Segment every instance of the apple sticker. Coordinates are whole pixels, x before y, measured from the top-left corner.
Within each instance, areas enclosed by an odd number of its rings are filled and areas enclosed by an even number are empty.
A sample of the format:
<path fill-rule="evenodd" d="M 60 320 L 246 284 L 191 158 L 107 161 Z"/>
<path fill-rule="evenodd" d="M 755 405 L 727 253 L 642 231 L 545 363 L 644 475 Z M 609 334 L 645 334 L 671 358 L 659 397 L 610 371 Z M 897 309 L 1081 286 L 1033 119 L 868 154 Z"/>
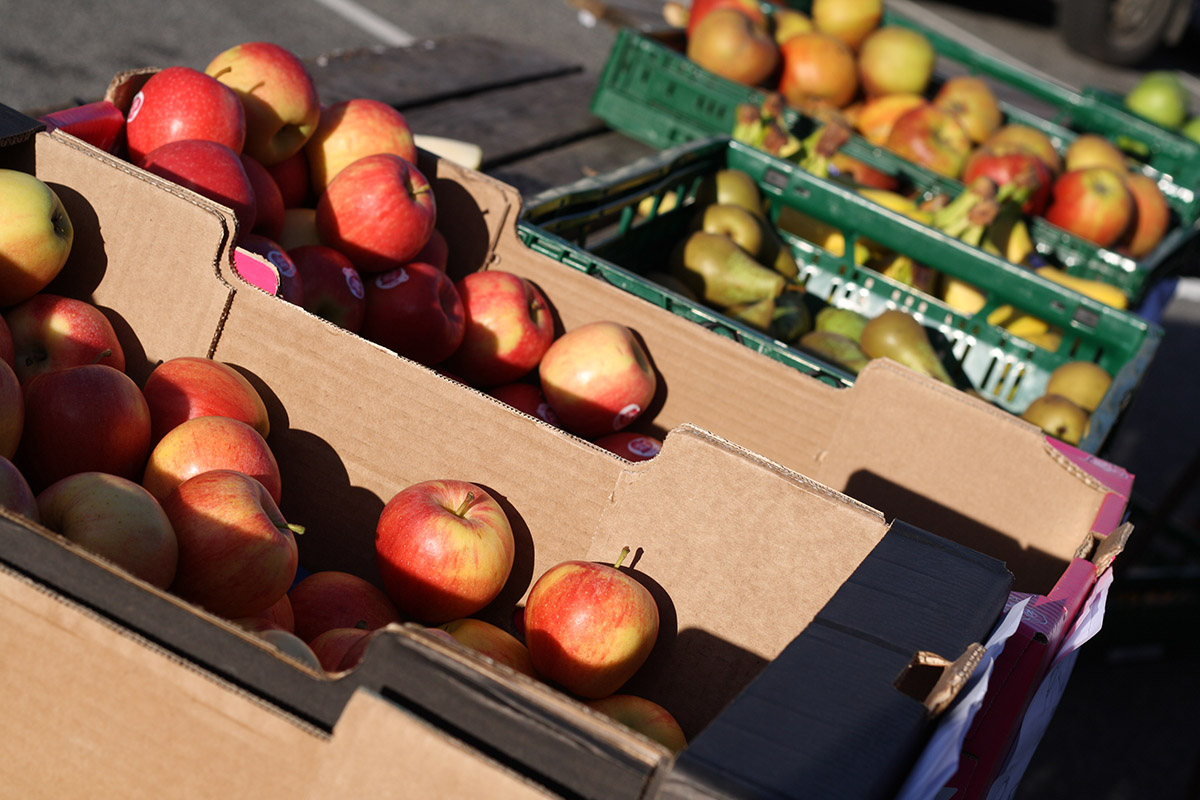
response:
<path fill-rule="evenodd" d="M 360 275 L 353 267 L 343 267 L 342 271 L 348 287 L 353 295 L 357 299 L 363 299 L 365 291 Z M 382 275 L 379 281 L 380 288 L 389 288 L 407 280 L 407 273 L 403 278 L 387 285 L 384 285 Z"/>
<path fill-rule="evenodd" d="M 613 420 L 613 431 L 620 430 L 628 425 L 636 419 L 642 413 L 642 407 L 638 404 L 634 403 L 630 403 L 620 410 Z"/>
<path fill-rule="evenodd" d="M 398 267 L 377 277 L 375 283 L 379 289 L 387 290 L 406 282 L 410 279 L 406 270 L 402 267 Z"/>

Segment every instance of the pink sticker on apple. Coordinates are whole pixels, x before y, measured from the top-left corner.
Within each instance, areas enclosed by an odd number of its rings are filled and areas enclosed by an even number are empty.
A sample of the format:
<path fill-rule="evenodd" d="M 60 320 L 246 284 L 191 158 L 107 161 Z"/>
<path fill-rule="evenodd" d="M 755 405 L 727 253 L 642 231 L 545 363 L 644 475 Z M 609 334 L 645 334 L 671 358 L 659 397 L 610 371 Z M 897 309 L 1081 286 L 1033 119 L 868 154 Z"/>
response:
<path fill-rule="evenodd" d="M 377 277 L 375 282 L 378 288 L 385 290 L 393 288 L 408 281 L 409 276 L 406 270 L 402 267 L 397 268 L 382 274 Z"/>
<path fill-rule="evenodd" d="M 293 277 L 295 273 L 294 263 L 285 255 L 280 251 L 272 249 L 267 256 L 267 260 L 276 267 L 281 274 L 287 277 Z"/>
<path fill-rule="evenodd" d="M 138 91 L 132 100 L 130 108 L 127 117 L 127 123 L 134 121 L 144 102 L 144 95 L 142 91 Z"/>
<path fill-rule="evenodd" d="M 354 268 L 348 267 L 344 267 L 342 271 L 348 287 L 353 295 L 357 299 L 363 299 L 365 292 L 360 274 Z M 381 284 L 380 284 L 381 288 L 390 288 Z"/>
<path fill-rule="evenodd" d="M 630 440 L 627 444 L 627 449 L 632 453 L 643 458 L 651 458 L 655 456 L 660 452 L 661 448 L 657 441 L 646 437 L 639 436 Z"/>
<path fill-rule="evenodd" d="M 642 407 L 635 403 L 631 403 L 623 408 L 614 418 L 613 423 L 613 430 L 616 431 L 620 430 L 636 419 L 642 413 Z"/>

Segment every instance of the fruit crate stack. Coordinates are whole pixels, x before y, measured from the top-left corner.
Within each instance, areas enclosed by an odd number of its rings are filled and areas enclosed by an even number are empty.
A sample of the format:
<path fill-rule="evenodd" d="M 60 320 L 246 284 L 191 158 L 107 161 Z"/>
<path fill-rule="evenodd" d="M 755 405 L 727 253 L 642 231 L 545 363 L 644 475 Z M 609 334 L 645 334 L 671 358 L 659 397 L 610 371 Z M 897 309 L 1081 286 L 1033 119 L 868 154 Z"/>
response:
<path fill-rule="evenodd" d="M 809 329 L 820 328 L 826 308 L 848 309 L 869 320 L 898 309 L 918 320 L 948 381 L 1016 415 L 1044 395 L 1052 373 L 1069 362 L 1092 362 L 1111 376 L 1111 382 L 1077 438 L 1059 435 L 1087 452 L 1097 453 L 1133 395 L 1163 336 L 1160 326 L 1107 305 L 871 202 L 854 190 L 817 177 L 797 165 L 727 137 L 710 137 L 665 150 L 616 172 L 546 192 L 528 201 L 518 229 L 527 245 L 678 313 L 722 311 L 726 327 L 761 348 L 786 353 L 797 351 L 841 369 L 850 382 L 858 366 L 801 337 Z M 807 317 L 791 335 L 747 313 L 749 304 L 729 305 L 709 294 L 686 261 L 684 245 L 702 224 L 698 211 L 713 204 L 716 175 L 729 169 L 747 174 L 759 190 L 767 218 L 791 251 L 798 270 L 793 278 L 778 282 L 770 319 L 786 318 L 797 297 Z M 866 239 L 914 262 L 940 264 L 944 279 L 970 279 L 986 298 L 978 312 L 968 315 L 919 290 L 819 246 L 789 231 L 787 220 L 799 214 L 838 230 L 850 246 Z M 998 313 L 1023 313 L 1047 323 L 1057 334 L 1053 348 L 1039 346 L 990 321 Z"/>
<path fill-rule="evenodd" d="M 940 72 L 932 73 L 922 92 L 899 92 L 895 94 L 930 99 L 951 80 L 941 72 L 974 77 L 997 89 L 996 101 L 1004 128 L 1015 126 L 1037 134 L 1060 158 L 1077 139 L 1127 147 L 1121 155 L 1129 173 L 1156 186 L 1167 204 L 1167 224 L 1156 244 L 1134 255 L 1108 241 L 1102 245 L 1035 214 L 1028 217 L 1029 264 L 1049 263 L 1072 275 L 1109 284 L 1119 289 L 1118 306 L 1139 306 L 1154 286 L 1196 257 L 1199 199 L 1195 192 L 1200 165 L 1200 145 L 1122 108 L 1119 100 L 1097 90 L 1079 92 L 926 28 L 885 8 L 878 26 L 917 32 L 933 49 Z M 686 32 L 675 28 L 642 32 L 627 29 L 619 32 L 592 101 L 592 110 L 613 128 L 660 149 L 709 134 L 736 134 L 740 107 L 765 107 L 777 90 L 789 87 L 770 78 L 747 84 L 718 75 L 688 57 Z M 865 104 L 856 102 L 832 115 L 852 129 L 837 154 L 902 188 L 908 195 L 926 199 L 933 195 L 958 196 L 967 189 L 956 171 L 933 169 L 882 145 L 883 139 L 865 135 L 852 124 Z M 787 104 L 774 119 L 793 144 L 809 145 L 830 119 L 828 106 L 807 104 L 803 109 Z M 1001 98 L 1020 94 L 1038 113 Z M 790 12 L 765 4 L 765 19 Z M 810 3 L 791 3 L 801 10 L 810 10 Z M 805 163 L 803 148 L 793 159 Z"/>

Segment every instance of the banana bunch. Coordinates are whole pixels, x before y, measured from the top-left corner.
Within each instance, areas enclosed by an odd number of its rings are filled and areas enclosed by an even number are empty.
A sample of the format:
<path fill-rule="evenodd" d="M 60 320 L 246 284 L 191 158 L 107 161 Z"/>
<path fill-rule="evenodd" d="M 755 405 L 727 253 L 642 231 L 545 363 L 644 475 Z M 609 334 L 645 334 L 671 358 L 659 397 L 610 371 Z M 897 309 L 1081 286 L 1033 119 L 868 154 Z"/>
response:
<path fill-rule="evenodd" d="M 739 104 L 735 110 L 735 124 L 731 134 L 731 138 L 762 150 L 772 155 L 782 158 L 790 158 L 800 152 L 802 146 L 800 141 L 787 127 L 783 120 L 783 113 L 785 105 L 782 95 L 769 92 L 758 106 L 750 103 Z"/>
<path fill-rule="evenodd" d="M 1021 208 L 1024 187 L 1015 181 L 999 188 L 989 177 L 979 177 L 959 195 L 932 212 L 932 226 L 951 236 L 1015 264 L 1024 265 L 1035 250 Z"/>

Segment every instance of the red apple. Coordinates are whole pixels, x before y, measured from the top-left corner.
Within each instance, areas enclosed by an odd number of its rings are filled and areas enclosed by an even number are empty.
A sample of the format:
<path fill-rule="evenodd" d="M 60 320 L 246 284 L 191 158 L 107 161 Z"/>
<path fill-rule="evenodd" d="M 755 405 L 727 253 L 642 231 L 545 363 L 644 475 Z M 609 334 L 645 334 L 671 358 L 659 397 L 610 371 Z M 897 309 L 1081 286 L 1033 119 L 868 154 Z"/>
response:
<path fill-rule="evenodd" d="M 11 331 L 4 317 L 0 315 L 0 360 L 10 367 L 15 369 L 15 348 Z"/>
<path fill-rule="evenodd" d="M 835 171 L 849 176 L 857 185 L 891 191 L 900 191 L 901 183 L 897 177 L 874 167 L 859 159 L 847 155 L 841 151 L 837 151 L 830 158 L 831 172 Z"/>
<path fill-rule="evenodd" d="M 436 205 L 433 192 L 425 176 L 411 163 L 393 154 L 379 154 L 365 157 L 345 167 L 329 185 L 319 199 L 316 211 L 316 227 L 321 240 L 345 254 L 362 273 L 374 273 L 388 270 L 412 260 L 423 248 L 432 234 L 436 219 Z"/>
<path fill-rule="evenodd" d="M 385 103 L 367 98 L 354 98 L 335 103 L 322 110 L 317 128 L 305 146 L 313 192 L 319 197 L 341 170 L 363 157 L 384 153 L 393 154 L 413 164 L 417 162 L 417 152 L 411 129 L 402 113 Z"/>
<path fill-rule="evenodd" d="M 706 13 L 687 37 L 686 56 L 699 66 L 726 79 L 751 86 L 759 85 L 772 74 L 779 61 L 779 47 L 765 25 L 757 22 L 741 9 L 727 6 Z"/>
<path fill-rule="evenodd" d="M 947 111 L 927 103 L 908 111 L 898 117 L 892 127 L 884 146 L 904 158 L 942 175 L 956 179 L 961 173 L 973 145 L 966 131 L 956 118 Z"/>
<path fill-rule="evenodd" d="M 221 144 L 238 154 L 242 152 L 246 131 L 246 119 L 241 101 L 233 90 L 201 71 L 180 65 L 168 67 L 152 75 L 133 99 L 126 117 L 126 140 L 130 161 L 144 167 L 143 159 L 152 151 L 164 145 L 181 140 L 205 140 Z"/>
<path fill-rule="evenodd" d="M 146 401 L 136 383 L 123 372 L 103 364 L 85 364 L 33 376 L 23 385 L 25 417 L 24 426 L 15 462 L 21 468 L 36 493 L 67 475 L 89 471 L 105 472 L 134 480 L 139 479 L 150 449 L 150 416 Z"/>
<path fill-rule="evenodd" d="M 1123 152 L 1114 144 L 1102 135 L 1091 133 L 1084 133 L 1075 138 L 1067 147 L 1063 155 L 1063 171 L 1071 171 L 1093 166 L 1101 166 L 1106 167 L 1121 175 L 1127 172 L 1127 159 Z"/>
<path fill-rule="evenodd" d="M 550 405 L 566 429 L 582 437 L 595 437 L 620 430 L 641 416 L 653 398 L 657 387 L 657 378 L 645 351 L 628 327 L 611 321 L 596 321 L 578 327 L 565 333 L 553 342 L 539 364 L 539 375 L 543 391 Z"/>
<path fill-rule="evenodd" d="M 39 117 L 39 121 L 45 124 L 47 132 L 61 130 L 109 153 L 115 153 L 117 145 L 122 141 L 125 125 L 125 115 L 116 105 L 106 100 L 100 100 L 63 109 Z"/>
<path fill-rule="evenodd" d="M 119 566 L 135 576 L 159 588 L 166 589 L 174 579 L 178 555 L 178 544 L 173 528 L 158 501 L 136 482 L 114 475 L 98 472 L 81 472 L 62 478 L 41 491 L 37 497 L 38 511 L 42 524 L 89 551 Z"/>
<path fill-rule="evenodd" d="M 431 232 L 428 240 L 425 245 L 412 260 L 432 265 L 446 272 L 449 256 L 449 246 L 445 236 L 435 227 Z"/>
<path fill-rule="evenodd" d="M 663 444 L 662 439 L 644 434 L 626 431 L 622 431 L 595 438 L 593 443 L 617 455 L 634 462 L 649 460 L 655 456 L 661 451 Z"/>
<path fill-rule="evenodd" d="M 1043 132 L 1034 127 L 1018 123 L 1011 123 L 1002 126 L 984 141 L 983 145 L 998 153 L 1008 152 L 1014 149 L 1023 149 L 1031 152 L 1043 161 L 1055 176 L 1063 170 L 1062 159 L 1052 140 Z"/>
<path fill-rule="evenodd" d="M 754 0 L 692 0 L 687 18 L 686 33 L 690 36 L 699 22 L 711 12 L 721 8 L 731 8 L 740 11 L 750 17 L 755 24 L 765 26 L 768 21 L 759 4 Z"/>
<path fill-rule="evenodd" d="M 275 240 L 282 231 L 284 215 L 284 206 L 281 192 L 273 177 L 261 163 L 247 154 L 242 154 L 241 159 L 244 171 L 250 183 L 255 202 L 255 211 L 253 232 Z"/>
<path fill-rule="evenodd" d="M 485 621 L 467 617 L 445 623 L 437 627 L 448 633 L 459 643 L 515 670 L 531 677 L 537 678 L 528 650 L 516 637 L 499 627 Z"/>
<path fill-rule="evenodd" d="M 391 623 L 399 623 L 403 621 L 399 611 L 383 590 L 358 575 L 335 570 L 323 570 L 312 573 L 295 584 L 288 592 L 294 616 L 294 632 L 305 641 L 310 643 L 325 631 L 336 628 L 358 628 L 373 630 Z"/>
<path fill-rule="evenodd" d="M 315 208 L 285 208 L 284 221 L 281 233 L 277 241 L 286 251 L 290 251 L 298 247 L 309 244 L 323 244 L 317 230 Z"/>
<path fill-rule="evenodd" d="M 626 694 L 615 694 L 607 697 L 586 702 L 587 706 L 610 717 L 618 722 L 675 752 L 682 750 L 687 744 L 686 737 L 674 716 L 662 706 L 645 698 Z"/>
<path fill-rule="evenodd" d="M 858 55 L 858 66 L 862 87 L 868 96 L 898 93 L 924 94 L 932 76 L 936 60 L 936 52 L 928 38 L 918 30 L 897 25 L 885 25 L 875 29 L 862 42 Z"/>
<path fill-rule="evenodd" d="M 328 672 L 339 672 L 357 665 L 365 648 L 365 643 L 372 631 L 365 628 L 346 627 L 330 629 L 321 633 L 307 644 L 317 657 L 323 669 Z"/>
<path fill-rule="evenodd" d="M 146 463 L 142 484 L 162 503 L 176 486 L 194 476 L 207 471 L 223 469 L 242 472 L 263 484 L 274 502 L 278 505 L 281 495 L 281 479 L 276 459 L 264 437 L 252 427 L 241 420 L 220 416 L 202 416 L 186 420 L 168 431 L 153 448 Z"/>
<path fill-rule="evenodd" d="M 361 275 L 346 256 L 334 248 L 319 244 L 297 246 L 288 252 L 295 266 L 303 291 L 299 305 L 310 312 L 353 333 L 360 332 L 366 312 L 366 293 Z"/>
<path fill-rule="evenodd" d="M 465 330 L 465 314 L 462 302 L 451 278 L 445 273 L 432 266 L 418 262 L 411 263 L 374 276 L 366 285 L 366 310 L 361 332 L 362 336 L 403 356 L 427 365 L 440 363 L 452 354 L 462 342 Z"/>
<path fill-rule="evenodd" d="M 813 0 L 810 13 L 813 24 L 818 31 L 839 39 L 852 49 L 857 50 L 865 38 L 878 27 L 882 18 L 883 6 L 882 0 Z"/>
<path fill-rule="evenodd" d="M 961 181 L 969 187 L 976 177 L 987 176 L 999 187 L 1015 183 L 1022 187 L 1017 189 L 1013 199 L 1024 197 L 1021 206 L 1024 213 L 1030 215 L 1041 215 L 1046 207 L 1054 177 L 1048 166 L 1029 150 L 1013 149 L 1006 152 L 996 152 L 986 145 L 974 149 L 967 158 L 961 174 Z"/>
<path fill-rule="evenodd" d="M 656 602 L 648 590 L 619 566 L 629 551 L 625 548 L 615 565 L 576 560 L 563 562 L 547 570 L 533 585 L 526 601 L 524 615 L 525 638 L 535 669 L 540 676 L 581 697 L 595 699 L 613 694 L 632 677 L 647 659 L 655 643 L 659 627 L 659 615 Z"/>
<path fill-rule="evenodd" d="M 1118 249 L 1135 259 L 1140 259 L 1152 252 L 1163 239 L 1170 224 L 1170 206 L 1154 179 L 1139 173 L 1130 173 L 1126 178 L 1126 185 L 1135 203 L 1134 221 L 1125 234 L 1118 243 Z"/>
<path fill-rule="evenodd" d="M 125 362 L 123 348 L 109 319 L 97 306 L 85 301 L 42 292 L 7 310 L 4 317 L 12 337 L 15 360 L 14 371 L 23 385 L 35 375 L 84 364 L 99 363 L 124 372 Z"/>
<path fill-rule="evenodd" d="M 9 458 L 0 456 L 0 506 L 11 512 L 22 515 L 35 522 L 39 521 L 36 497 L 22 472 Z"/>
<path fill-rule="evenodd" d="M 272 42 L 252 41 L 234 46 L 217 55 L 206 67 L 205 72 L 233 90 L 242 103 L 245 119 L 245 151 L 264 165 L 278 163 L 300 151 L 315 131 L 320 117 L 320 104 L 313 78 L 301 60 L 292 52 Z"/>
<path fill-rule="evenodd" d="M 270 606 L 257 614 L 232 620 L 236 624 L 252 632 L 260 632 L 268 630 L 279 630 L 295 634 L 295 616 L 289 598 L 286 593 L 280 599 Z"/>
<path fill-rule="evenodd" d="M 815 31 L 791 36 L 780 48 L 783 64 L 778 90 L 790 104 L 799 108 L 811 108 L 814 103 L 841 108 L 849 104 L 858 91 L 858 76 L 853 52 L 844 42 L 832 36 Z"/>
<path fill-rule="evenodd" d="M 413 484 L 395 494 L 386 504 L 377 523 L 375 540 L 376 554 L 384 588 L 405 617 L 436 625 L 475 613 L 492 601 L 504 586 L 513 565 L 515 544 L 509 522 L 500 504 L 480 486 L 462 480 L 430 480 Z"/>
<path fill-rule="evenodd" d="M 555 323 L 549 305 L 541 291 L 531 282 L 515 274 L 501 270 L 484 270 L 467 274 L 454 285 L 462 301 L 465 315 L 465 331 L 460 345 L 444 365 L 471 386 L 485 389 L 516 381 L 535 368 L 554 339 Z"/>
<path fill-rule="evenodd" d="M 19 380 L 12 368 L 6 362 L 0 361 L 0 457 L 11 459 L 16 454 L 24 426 L 24 402 L 22 388 Z"/>
<path fill-rule="evenodd" d="M 175 531 L 179 545 L 179 560 L 170 591 L 217 614 L 231 619 L 252 616 L 275 604 L 287 591 L 297 571 L 298 554 L 293 532 L 300 529 L 287 523 L 268 489 L 251 476 L 231 469 L 216 469 L 196 474 L 180 483 L 161 503 Z"/>
<path fill-rule="evenodd" d="M 489 390 L 489 394 L 501 401 L 523 412 L 540 419 L 556 427 L 562 427 L 561 422 L 547 401 L 540 385 L 520 381 L 495 387 Z"/>
<path fill-rule="evenodd" d="M 1088 167 L 1083 169 L 1064 172 L 1054 180 L 1051 199 L 1044 216 L 1047 221 L 1102 247 L 1109 247 L 1118 241 L 1132 221 L 1135 210 L 1134 202 L 1122 175 L 1106 167 Z"/>
<path fill-rule="evenodd" d="M 312 193 L 306 152 L 302 149 L 293 155 L 275 164 L 265 165 L 280 190 L 285 209 L 316 206 Z"/>
<path fill-rule="evenodd" d="M 957 118 L 975 143 L 982 143 L 1000 127 L 1003 121 L 1003 114 L 994 91 L 984 78 L 973 75 L 958 75 L 949 78 L 941 85 L 933 99 L 933 104 L 945 109 Z"/>
<path fill-rule="evenodd" d="M 258 234 L 241 234 L 237 242 L 238 247 L 262 257 L 273 266 L 278 277 L 278 287 L 276 295 L 282 299 L 295 305 L 302 305 L 303 297 L 303 287 L 302 280 L 294 262 L 288 253 L 279 242 Z"/>
<path fill-rule="evenodd" d="M 230 417 L 248 424 L 263 437 L 269 435 L 270 425 L 267 409 L 257 389 L 238 371 L 226 363 L 204 357 L 183 356 L 167 360 L 156 366 L 144 382 L 143 391 L 150 411 L 152 442 L 156 444 L 170 431 L 189 419 L 210 415 Z"/>
<path fill-rule="evenodd" d="M 879 146 L 884 145 L 897 119 L 905 113 L 913 109 L 924 105 L 928 102 L 922 95 L 914 93 L 896 93 L 866 98 L 854 117 L 854 127 L 870 143 Z"/>
<path fill-rule="evenodd" d="M 69 217 L 58 195 L 50 186 L 33 175 L 23 171 L 0 168 L 0 218 L 5 222 L 0 228 L 0 307 L 10 306 L 23 301 L 44 289 L 64 267 L 72 248 L 74 230 Z"/>
<path fill-rule="evenodd" d="M 221 143 L 197 139 L 182 139 L 165 144 L 144 155 L 141 166 L 148 171 L 174 182 L 232 210 L 237 220 L 239 232 L 251 232 L 254 227 L 257 210 L 253 187 L 238 153 Z"/>

